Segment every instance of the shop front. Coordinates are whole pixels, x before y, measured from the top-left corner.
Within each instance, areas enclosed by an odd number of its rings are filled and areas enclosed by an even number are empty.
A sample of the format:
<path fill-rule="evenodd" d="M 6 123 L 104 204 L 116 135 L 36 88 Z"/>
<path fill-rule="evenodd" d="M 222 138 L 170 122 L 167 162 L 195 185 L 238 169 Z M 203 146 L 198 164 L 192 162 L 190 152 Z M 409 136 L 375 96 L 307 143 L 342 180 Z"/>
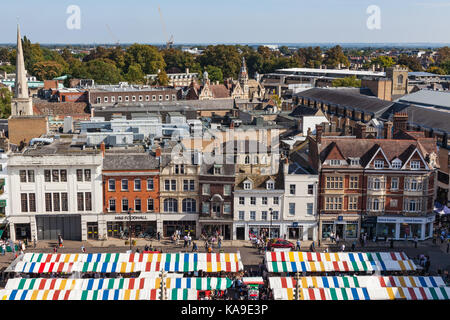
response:
<path fill-rule="evenodd" d="M 358 238 L 360 225 L 359 226 L 360 220 L 357 218 L 345 220 L 342 216 L 338 216 L 336 220 L 325 220 L 321 221 L 320 225 L 321 235 L 321 239 L 325 240 L 330 238 L 332 234 L 336 237 L 339 236 L 339 239 L 346 240 L 353 240 Z"/>
<path fill-rule="evenodd" d="M 156 221 L 153 216 L 148 215 L 136 214 L 132 214 L 131 216 L 127 215 L 116 215 L 112 216 L 107 219 L 107 237 L 118 238 L 129 237 L 129 229 L 130 229 L 132 237 L 138 237 L 145 234 L 148 234 L 152 236 L 156 234 Z"/>
<path fill-rule="evenodd" d="M 273 224 L 272 226 L 268 225 L 249 225 L 249 237 L 250 235 L 258 237 L 260 236 L 263 237 L 275 238 L 279 238 L 280 236 L 280 225 L 277 225 Z"/>
<path fill-rule="evenodd" d="M 166 237 L 170 237 L 174 234 L 176 230 L 180 231 L 182 236 L 186 235 L 189 233 L 194 240 L 196 237 L 196 221 L 182 220 L 178 220 L 180 221 L 163 221 L 163 236 Z"/>
<path fill-rule="evenodd" d="M 57 240 L 60 234 L 64 240 L 82 241 L 81 215 L 40 215 L 36 216 L 37 240 Z M 16 223 L 16 231 L 18 225 Z"/>
<path fill-rule="evenodd" d="M 424 240 L 432 237 L 433 233 L 433 223 L 436 217 L 432 216 L 427 217 L 416 218 L 406 217 L 377 217 L 377 221 L 376 234 L 378 239 L 390 239 L 392 238 L 396 240 L 411 239 L 417 238 L 419 240 Z"/>
<path fill-rule="evenodd" d="M 232 228 L 232 223 L 223 222 L 217 221 L 209 222 L 203 221 L 198 223 L 200 223 L 201 234 L 208 237 L 218 234 L 222 236 L 224 240 L 231 240 Z"/>
<path fill-rule="evenodd" d="M 362 219 L 361 229 L 361 233 L 366 233 L 368 238 L 368 239 L 372 239 L 376 236 L 377 232 L 377 217 L 375 216 L 367 216 Z"/>

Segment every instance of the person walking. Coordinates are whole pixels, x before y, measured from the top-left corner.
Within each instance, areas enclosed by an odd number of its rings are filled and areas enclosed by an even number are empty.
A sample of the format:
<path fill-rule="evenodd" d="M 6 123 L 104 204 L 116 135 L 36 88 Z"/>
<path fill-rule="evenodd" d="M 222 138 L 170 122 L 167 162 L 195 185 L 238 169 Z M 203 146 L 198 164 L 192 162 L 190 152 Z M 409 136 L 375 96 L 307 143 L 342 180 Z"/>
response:
<path fill-rule="evenodd" d="M 345 244 L 346 243 L 342 244 L 341 249 L 342 252 L 345 252 Z"/>
<path fill-rule="evenodd" d="M 82 244 L 81 248 L 81 252 L 84 253 L 86 252 L 86 249 Z"/>
<path fill-rule="evenodd" d="M 161 236 L 159 230 L 157 233 L 157 240 L 160 241 Z"/>
<path fill-rule="evenodd" d="M 416 249 L 418 245 L 418 239 L 416 235 L 414 238 L 414 245 Z"/>
<path fill-rule="evenodd" d="M 353 251 L 351 252 L 354 252 L 356 247 L 356 243 L 357 242 L 353 241 L 351 250 Z"/>
<path fill-rule="evenodd" d="M 218 239 L 218 248 L 220 251 L 222 243 L 222 238 L 219 234 Z"/>
<path fill-rule="evenodd" d="M 297 239 L 296 244 L 296 250 L 301 251 L 301 243 L 300 239 Z"/>
<path fill-rule="evenodd" d="M 197 252 L 198 250 L 196 242 L 193 242 L 192 245 L 192 252 Z"/>
<path fill-rule="evenodd" d="M 315 251 L 315 244 L 313 240 L 310 246 L 310 251 L 313 252 Z"/>
<path fill-rule="evenodd" d="M 191 244 L 192 238 L 189 232 L 188 237 L 188 245 L 190 248 Z"/>
<path fill-rule="evenodd" d="M 336 239 L 335 237 L 336 242 L 335 240 L 336 244 L 338 244 L 340 239 L 339 237 L 339 234 L 336 234 Z"/>
<path fill-rule="evenodd" d="M 2 255 L 5 255 L 6 251 L 6 245 L 4 241 L 2 244 Z"/>

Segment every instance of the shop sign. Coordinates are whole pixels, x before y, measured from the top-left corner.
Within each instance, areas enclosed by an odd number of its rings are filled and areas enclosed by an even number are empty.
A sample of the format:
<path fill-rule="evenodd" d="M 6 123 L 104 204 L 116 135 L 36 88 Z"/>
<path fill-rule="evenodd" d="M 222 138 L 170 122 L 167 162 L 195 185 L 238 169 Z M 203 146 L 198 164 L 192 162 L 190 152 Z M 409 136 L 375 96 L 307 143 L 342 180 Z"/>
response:
<path fill-rule="evenodd" d="M 338 216 L 338 221 L 343 221 L 343 216 Z"/>
<path fill-rule="evenodd" d="M 116 216 L 115 215 L 114 220 L 121 221 L 129 221 L 130 219 L 130 217 L 128 216 Z M 142 220 L 148 220 L 148 217 L 146 216 L 131 216 L 131 221 Z"/>
<path fill-rule="evenodd" d="M 420 224 L 433 221 L 432 218 L 396 218 L 382 217 L 378 217 L 377 220 L 378 223 L 404 223 L 408 224 L 409 223 L 416 223 Z"/>
<path fill-rule="evenodd" d="M 298 222 L 293 222 L 292 225 L 292 227 L 298 227 Z"/>

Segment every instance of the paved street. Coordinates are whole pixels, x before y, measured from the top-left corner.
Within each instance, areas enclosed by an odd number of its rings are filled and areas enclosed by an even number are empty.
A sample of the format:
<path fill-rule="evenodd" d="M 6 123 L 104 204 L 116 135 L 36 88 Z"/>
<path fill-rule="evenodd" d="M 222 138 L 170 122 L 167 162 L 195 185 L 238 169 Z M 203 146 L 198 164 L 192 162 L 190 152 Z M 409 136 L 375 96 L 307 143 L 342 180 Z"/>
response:
<path fill-rule="evenodd" d="M 381 251 L 404 251 L 410 258 L 414 258 L 421 254 L 429 255 L 431 260 L 431 273 L 436 275 L 439 269 L 450 271 L 450 253 L 446 252 L 447 244 L 433 244 L 431 240 L 420 243 L 416 249 L 412 242 L 396 241 L 394 245 L 394 249 L 389 249 L 389 243 L 381 242 L 369 242 L 363 249 L 357 244 L 356 251 L 364 251 L 368 252 Z M 83 245 L 88 253 L 125 252 L 129 250 L 129 246 L 125 246 L 124 240 L 111 239 L 103 241 L 64 241 L 64 248 L 58 248 L 58 253 L 81 253 L 81 248 Z M 262 261 L 263 255 L 258 253 L 257 249 L 252 247 L 249 241 L 223 241 L 222 252 L 240 252 L 243 263 L 245 267 L 257 266 Z M 141 252 L 146 244 L 164 252 L 191 252 L 192 248 L 187 249 L 183 248 L 182 240 L 178 246 L 173 244 L 170 240 L 152 241 L 148 241 L 141 239 L 137 239 L 137 246 L 133 247 L 134 251 L 137 247 Z M 38 252 L 51 253 L 56 243 L 51 241 L 39 241 L 35 248 L 31 247 L 27 248 L 27 252 Z M 14 258 L 13 253 L 8 253 L 4 256 L 0 256 L 0 268 L 2 269 L 9 265 Z M 316 251 L 323 252 L 327 246 L 330 252 L 334 252 L 339 251 L 340 246 L 343 242 L 338 245 L 329 243 L 325 243 Z M 203 241 L 196 241 L 198 246 L 199 252 L 205 252 Z M 302 251 L 308 251 L 310 242 L 302 242 Z M 346 246 L 347 252 L 351 247 L 351 243 L 346 242 Z M 213 251 L 218 251 L 216 246 Z"/>

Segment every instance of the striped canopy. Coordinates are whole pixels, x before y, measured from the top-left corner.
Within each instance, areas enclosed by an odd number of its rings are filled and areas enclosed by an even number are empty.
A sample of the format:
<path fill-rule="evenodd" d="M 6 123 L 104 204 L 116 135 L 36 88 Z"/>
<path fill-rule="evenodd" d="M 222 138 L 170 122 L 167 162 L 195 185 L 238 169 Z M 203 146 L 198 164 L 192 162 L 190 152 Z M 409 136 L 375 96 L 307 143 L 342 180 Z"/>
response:
<path fill-rule="evenodd" d="M 450 287 L 426 288 L 421 287 L 417 288 L 403 288 L 399 287 L 395 288 L 391 287 L 385 288 L 377 288 L 371 289 L 370 293 L 373 300 L 432 300 L 449 300 L 450 294 Z"/>
<path fill-rule="evenodd" d="M 177 253 L 133 254 L 117 253 L 113 254 L 109 253 L 103 254 L 40 254 L 26 253 L 21 261 L 14 268 L 14 272 L 33 273 L 66 272 L 93 272 L 110 273 L 155 272 L 163 270 L 170 272 L 190 272 L 194 271 L 217 272 L 235 272 L 243 270 L 243 265 L 239 253 Z"/>
<path fill-rule="evenodd" d="M 403 253 L 379 252 L 371 253 L 365 252 L 361 253 L 353 252 L 324 253 L 312 252 L 266 252 L 266 261 L 270 262 L 274 261 L 279 262 L 304 262 L 308 261 L 313 262 L 333 262 L 333 261 L 350 263 L 355 262 L 361 262 L 398 261 L 405 261 L 410 259 Z"/>
<path fill-rule="evenodd" d="M 301 288 L 361 288 L 360 284 L 358 280 L 359 277 L 352 277 L 348 276 L 342 277 L 333 277 L 299 277 L 299 284 Z M 269 283 L 270 287 L 274 289 L 283 288 L 295 288 L 296 284 L 295 278 L 291 277 L 269 277 Z"/>
<path fill-rule="evenodd" d="M 228 278 L 174 278 L 172 279 L 168 278 L 164 281 L 166 282 L 166 287 L 170 289 L 185 289 L 206 290 L 225 290 L 232 286 L 232 280 Z"/>
<path fill-rule="evenodd" d="M 420 277 L 406 276 L 396 276 L 398 277 L 390 276 L 385 276 L 383 277 L 378 277 L 379 283 L 381 287 L 440 287 L 444 287 L 445 283 L 442 277 L 426 277 L 418 276 Z"/>
<path fill-rule="evenodd" d="M 371 300 L 367 288 L 329 288 L 328 289 L 322 288 L 313 288 L 305 289 L 300 289 L 299 300 Z M 279 288 L 277 289 L 273 289 L 274 297 L 275 300 L 295 300 L 295 292 L 293 288 Z"/>

